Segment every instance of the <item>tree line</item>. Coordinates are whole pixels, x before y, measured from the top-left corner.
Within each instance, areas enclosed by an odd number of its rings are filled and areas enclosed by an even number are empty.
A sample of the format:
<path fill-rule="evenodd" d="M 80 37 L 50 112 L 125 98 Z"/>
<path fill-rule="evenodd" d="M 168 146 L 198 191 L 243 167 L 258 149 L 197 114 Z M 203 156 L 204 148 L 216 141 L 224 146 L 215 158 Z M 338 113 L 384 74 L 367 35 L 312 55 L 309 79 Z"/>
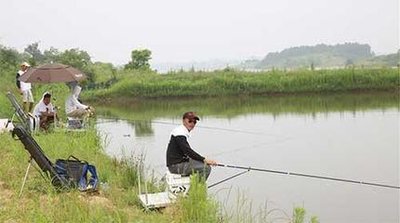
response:
<path fill-rule="evenodd" d="M 131 59 L 127 64 L 122 67 L 115 67 L 112 63 L 98 62 L 93 62 L 89 53 L 78 48 L 67 49 L 62 51 L 52 47 L 43 51 L 39 50 L 39 42 L 35 42 L 24 48 L 23 52 L 19 52 L 15 49 L 4 46 L 0 44 L 0 70 L 5 71 L 15 72 L 15 70 L 19 68 L 19 64 L 24 61 L 28 62 L 32 66 L 36 66 L 48 63 L 60 63 L 72 66 L 82 71 L 87 76 L 86 83 L 89 86 L 93 86 L 97 84 L 108 83 L 112 80 L 116 80 L 116 72 L 121 69 L 128 70 L 150 70 L 151 51 L 147 49 L 136 49 L 131 51 Z"/>

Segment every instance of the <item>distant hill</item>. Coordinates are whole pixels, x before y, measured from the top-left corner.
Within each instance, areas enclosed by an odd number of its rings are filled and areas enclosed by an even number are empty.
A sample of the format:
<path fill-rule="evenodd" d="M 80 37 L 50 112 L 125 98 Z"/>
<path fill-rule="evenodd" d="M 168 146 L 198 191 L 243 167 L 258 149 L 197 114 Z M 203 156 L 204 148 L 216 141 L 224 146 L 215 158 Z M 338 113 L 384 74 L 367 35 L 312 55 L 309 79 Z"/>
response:
<path fill-rule="evenodd" d="M 372 58 L 369 58 L 361 60 L 358 63 L 358 65 L 371 66 L 383 66 L 394 67 L 400 65 L 400 59 L 399 54 L 400 56 L 400 51 L 397 53 L 396 53 L 385 55 L 376 56 Z"/>
<path fill-rule="evenodd" d="M 308 46 L 292 47 L 279 52 L 268 53 L 262 60 L 251 60 L 243 62 L 240 66 L 241 68 L 254 69 L 267 69 L 278 68 L 283 69 L 304 68 L 317 67 L 322 68 L 343 67 L 351 65 L 376 66 L 396 66 L 399 62 L 398 54 L 393 54 L 375 57 L 368 44 L 350 43 L 332 45 L 320 44 L 313 46 Z"/>

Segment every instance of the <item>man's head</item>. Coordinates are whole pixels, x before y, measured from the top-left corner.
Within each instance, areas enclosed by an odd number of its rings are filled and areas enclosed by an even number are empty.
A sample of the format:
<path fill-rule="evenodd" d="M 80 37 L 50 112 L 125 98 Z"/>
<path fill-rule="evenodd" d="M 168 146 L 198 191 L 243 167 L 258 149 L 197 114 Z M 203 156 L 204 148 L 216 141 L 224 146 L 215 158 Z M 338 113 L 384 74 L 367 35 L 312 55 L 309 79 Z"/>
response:
<path fill-rule="evenodd" d="M 51 94 L 50 93 L 45 93 L 47 94 L 44 94 L 43 98 L 43 102 L 46 106 L 47 105 L 50 103 L 51 99 Z"/>
<path fill-rule="evenodd" d="M 198 116 L 193 112 L 190 111 L 183 114 L 183 124 L 190 132 L 193 129 L 197 122 L 198 121 L 200 120 Z"/>
<path fill-rule="evenodd" d="M 25 70 L 29 68 L 30 66 L 27 62 L 23 62 L 21 65 L 21 70 L 25 71 Z"/>

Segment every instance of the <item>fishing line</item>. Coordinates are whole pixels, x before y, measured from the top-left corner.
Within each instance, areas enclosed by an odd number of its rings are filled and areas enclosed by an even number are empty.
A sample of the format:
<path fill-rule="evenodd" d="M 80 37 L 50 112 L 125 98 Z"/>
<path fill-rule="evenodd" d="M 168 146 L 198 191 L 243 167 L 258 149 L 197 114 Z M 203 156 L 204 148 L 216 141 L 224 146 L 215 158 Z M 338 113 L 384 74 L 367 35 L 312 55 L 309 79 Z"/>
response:
<path fill-rule="evenodd" d="M 378 183 L 367 182 L 354 180 L 350 179 L 339 178 L 324 176 L 315 175 L 299 173 L 282 171 L 278 170 L 274 170 L 259 168 L 248 167 L 231 165 L 223 164 L 217 164 L 216 166 L 231 168 L 240 169 L 250 170 L 263 172 L 267 172 L 271 173 L 296 176 L 303 177 L 314 178 L 327 180 L 345 182 L 350 183 L 367 185 L 372 186 L 389 188 L 394 189 L 400 189 L 400 186 L 389 185 Z"/>
<path fill-rule="evenodd" d="M 225 155 L 231 153 L 240 152 L 238 151 L 246 150 L 248 151 L 252 149 L 257 149 L 261 148 L 265 149 L 269 148 L 267 146 L 275 145 L 281 143 L 285 142 L 293 138 L 291 137 L 285 137 L 285 138 L 268 142 L 264 142 L 255 144 L 251 146 L 248 145 L 234 149 L 224 151 L 216 153 L 212 153 L 208 156 L 213 156 Z M 265 147 L 260 147 L 263 146 Z"/>
<path fill-rule="evenodd" d="M 217 185 L 232 179 L 241 175 L 250 171 L 250 169 L 243 171 L 239 173 L 224 179 L 208 186 L 208 188 L 210 188 Z"/>
<path fill-rule="evenodd" d="M 207 129 L 225 131 L 239 133 L 249 134 L 254 135 L 265 135 L 264 133 L 260 132 L 249 131 L 237 129 L 231 129 L 218 127 L 208 126 L 197 125 L 196 128 L 200 128 Z M 105 121 L 95 122 L 100 124 L 105 123 L 107 123 L 115 121 L 123 120 L 124 121 L 131 121 L 135 122 L 135 121 L 139 122 L 148 121 L 152 123 L 162 124 L 169 125 L 179 125 L 179 123 L 162 121 L 146 120 L 131 119 L 123 118 L 108 118 L 108 119 L 112 119 L 114 121 L 108 121 L 110 120 Z M 102 119 L 107 119 L 106 117 Z"/>

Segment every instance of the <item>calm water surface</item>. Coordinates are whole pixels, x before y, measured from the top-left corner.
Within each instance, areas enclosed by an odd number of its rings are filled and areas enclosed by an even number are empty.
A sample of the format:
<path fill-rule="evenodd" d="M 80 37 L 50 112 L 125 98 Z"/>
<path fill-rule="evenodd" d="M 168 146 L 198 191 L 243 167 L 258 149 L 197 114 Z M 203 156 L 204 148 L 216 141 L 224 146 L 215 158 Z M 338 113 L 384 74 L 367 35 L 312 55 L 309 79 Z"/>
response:
<path fill-rule="evenodd" d="M 181 112 L 188 110 L 196 110 L 202 118 L 193 132 L 190 141 L 193 148 L 203 155 L 215 159 L 221 163 L 341 178 L 392 185 L 400 185 L 399 119 L 400 115 L 398 96 L 388 95 L 373 96 L 369 95 L 339 95 L 328 96 L 281 97 L 277 99 L 261 97 L 254 98 L 220 99 L 216 103 L 215 99 L 164 102 L 150 102 L 120 109 L 100 109 L 97 127 L 103 137 L 106 153 L 117 158 L 145 155 L 145 163 L 156 176 L 161 177 L 165 171 L 165 154 L 170 132 L 177 125 L 181 123 Z M 261 210 L 272 211 L 266 218 L 275 222 L 282 222 L 290 216 L 293 208 L 298 206 L 306 208 L 308 216 L 316 215 L 321 222 L 400 222 L 400 190 L 324 180 L 251 171 L 243 175 L 209 189 L 210 194 L 214 196 L 223 204 L 225 211 L 232 216 L 232 221 L 238 221 L 238 215 L 253 215 L 254 222 L 263 220 L 257 213 Z M 207 183 L 211 184 L 240 172 L 240 170 L 220 167 L 214 167 Z"/>

